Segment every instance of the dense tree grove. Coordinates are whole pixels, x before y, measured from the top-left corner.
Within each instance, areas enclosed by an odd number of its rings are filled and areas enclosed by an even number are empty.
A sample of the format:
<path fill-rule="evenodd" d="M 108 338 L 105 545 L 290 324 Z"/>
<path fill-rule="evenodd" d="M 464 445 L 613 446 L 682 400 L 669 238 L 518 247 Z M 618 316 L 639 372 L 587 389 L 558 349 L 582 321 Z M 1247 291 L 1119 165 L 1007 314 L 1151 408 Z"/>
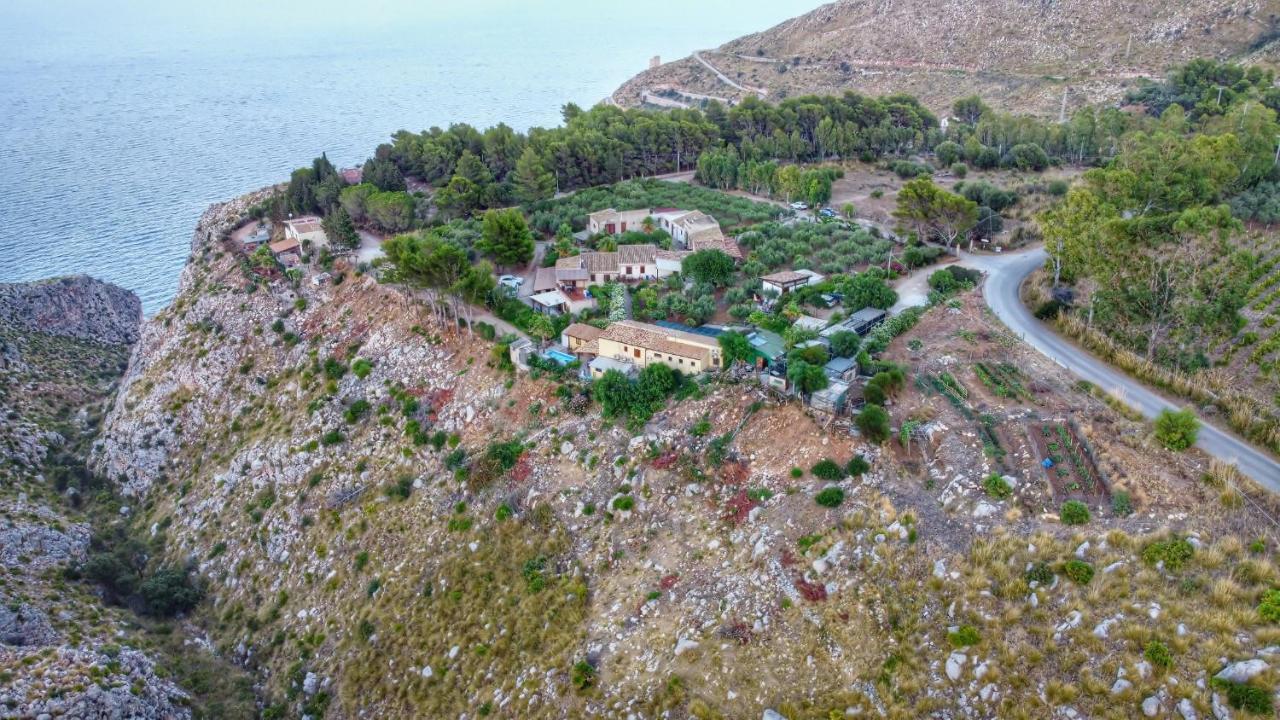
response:
<path fill-rule="evenodd" d="M 1174 72 L 1167 83 L 1146 89 L 1134 97 L 1162 110 L 1158 118 L 1140 118 L 1120 140 L 1114 160 L 1089 172 L 1061 203 L 1039 216 L 1055 281 L 1076 283 L 1087 323 L 1152 361 L 1189 370 L 1206 366 L 1205 349 L 1213 340 L 1231 336 L 1237 330 L 1253 260 L 1232 240 L 1243 228 L 1234 215 L 1269 222 L 1277 170 L 1273 152 L 1280 130 L 1275 111 L 1259 101 L 1269 92 L 1270 76 L 1198 60 Z"/>

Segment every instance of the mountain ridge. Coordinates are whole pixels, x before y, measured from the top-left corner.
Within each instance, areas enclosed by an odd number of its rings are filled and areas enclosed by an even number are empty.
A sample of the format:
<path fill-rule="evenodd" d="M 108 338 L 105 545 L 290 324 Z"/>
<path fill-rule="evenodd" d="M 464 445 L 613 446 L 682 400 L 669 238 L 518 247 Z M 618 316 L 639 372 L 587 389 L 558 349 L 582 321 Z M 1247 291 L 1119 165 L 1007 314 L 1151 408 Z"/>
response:
<path fill-rule="evenodd" d="M 1200 0 L 1190 3 L 1122 0 L 1043 2 L 1039 0 L 998 0 L 989 4 L 956 0 L 839 0 L 760 32 L 734 39 L 722 46 L 645 71 L 625 83 L 611 98 L 621 105 L 695 104 L 700 95 L 737 101 L 748 94 L 718 77 L 716 71 L 745 88 L 762 90 L 768 100 L 803 94 L 829 94 L 851 90 L 874 95 L 902 92 L 915 95 L 936 111 L 946 110 L 955 99 L 976 93 L 997 108 L 1048 116 L 1083 105 L 1117 101 L 1143 79 L 1162 77 L 1169 67 L 1200 56 L 1276 66 L 1280 28 L 1280 4 L 1270 0 Z"/>

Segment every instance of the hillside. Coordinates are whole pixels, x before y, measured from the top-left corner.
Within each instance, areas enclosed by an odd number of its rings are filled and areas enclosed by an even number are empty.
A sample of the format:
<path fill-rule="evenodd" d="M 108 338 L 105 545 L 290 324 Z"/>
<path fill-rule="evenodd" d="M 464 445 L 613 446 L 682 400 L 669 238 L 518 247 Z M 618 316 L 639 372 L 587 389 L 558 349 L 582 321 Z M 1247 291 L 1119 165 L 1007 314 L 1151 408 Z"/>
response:
<path fill-rule="evenodd" d="M 1272 0 L 1063 0 L 1055 3 L 1038 0 L 840 0 L 759 33 L 739 38 L 717 48 L 646 71 L 624 84 L 613 97 L 620 105 L 695 103 L 703 96 L 737 100 L 754 91 L 768 99 L 811 93 L 836 94 L 849 90 L 874 95 L 902 92 L 915 95 L 935 111 L 945 110 L 957 98 L 977 94 L 999 109 L 1053 116 L 1060 111 L 1065 92 L 1068 110 L 1086 104 L 1116 101 L 1142 77 L 1162 77 L 1169 67 L 1201 56 L 1274 66 L 1280 58 L 1280 5 Z"/>
<path fill-rule="evenodd" d="M 99 533 L 130 512 L 111 501 L 111 492 L 84 472 L 83 457 L 124 368 L 141 320 L 140 299 L 123 289 L 82 276 L 32 283 L 0 284 L 0 555 L 7 574 L 0 586 L 0 698 L 6 717 L 188 718 L 191 695 L 174 683 L 167 657 L 154 651 L 137 632 L 134 616 L 125 609 L 105 606 L 93 585 L 65 582 L 92 554 Z"/>
<path fill-rule="evenodd" d="M 845 424 L 827 425 L 751 383 L 709 379 L 634 433 L 607 421 L 571 380 L 511 373 L 499 364 L 493 344 L 437 320 L 421 296 L 336 264 L 334 285 L 259 274 L 222 240 L 260 195 L 215 206 L 202 219 L 176 304 L 146 323 L 90 464 L 128 496 L 133 532 L 166 537 L 162 560 L 188 563 L 208 592 L 189 620 L 221 655 L 254 672 L 257 692 L 271 717 L 767 718 L 888 717 L 1132 717 L 1139 711 L 1206 715 L 1231 701 L 1215 673 L 1271 687 L 1275 625 L 1255 609 L 1264 590 L 1280 582 L 1268 517 L 1199 454 L 1173 455 L 1156 447 L 1147 429 L 1003 333 L 971 292 L 930 311 L 885 354 L 908 369 L 911 381 L 889 408 L 905 436 L 875 445 Z M 1087 503 L 1093 518 L 1084 526 L 1064 526 L 1056 515 L 1067 498 Z M 843 465 L 859 454 L 871 467 L 853 474 L 818 469 L 825 458 Z M 1063 459 L 1058 473 L 1046 473 L 1036 460 L 1045 449 Z M 837 490 L 840 499 L 824 507 L 814 497 Z"/>

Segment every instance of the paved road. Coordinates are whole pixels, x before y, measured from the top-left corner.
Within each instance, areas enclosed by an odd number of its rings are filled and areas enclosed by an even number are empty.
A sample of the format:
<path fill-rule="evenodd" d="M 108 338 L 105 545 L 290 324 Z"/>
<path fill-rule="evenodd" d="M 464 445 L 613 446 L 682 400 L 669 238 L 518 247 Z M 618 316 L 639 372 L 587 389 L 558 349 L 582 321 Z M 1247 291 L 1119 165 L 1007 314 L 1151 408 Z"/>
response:
<path fill-rule="evenodd" d="M 1056 333 L 1036 319 L 1020 299 L 1019 290 L 1022 282 L 1032 271 L 1043 265 L 1046 255 L 1042 247 L 1000 255 L 973 255 L 961 253 L 961 263 L 987 272 L 984 294 L 988 306 L 1011 330 L 1039 352 L 1076 375 L 1116 395 L 1149 418 L 1154 418 L 1163 409 L 1177 409 L 1182 406 L 1106 363 Z M 1211 424 L 1203 422 L 1197 444 L 1202 450 L 1224 461 L 1234 463 L 1241 471 L 1272 491 L 1280 493 L 1280 463 L 1270 454 Z"/>

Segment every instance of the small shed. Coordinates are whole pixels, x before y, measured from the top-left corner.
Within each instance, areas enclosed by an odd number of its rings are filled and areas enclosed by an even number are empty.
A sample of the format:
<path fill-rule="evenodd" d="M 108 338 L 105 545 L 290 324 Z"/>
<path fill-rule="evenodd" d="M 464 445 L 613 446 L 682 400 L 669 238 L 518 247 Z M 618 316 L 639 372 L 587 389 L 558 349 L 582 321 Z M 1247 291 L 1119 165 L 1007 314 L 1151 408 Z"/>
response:
<path fill-rule="evenodd" d="M 568 298 L 561 292 L 556 290 L 535 294 L 529 298 L 533 309 L 538 312 L 549 315 L 559 315 L 565 312 L 568 302 Z"/>
<path fill-rule="evenodd" d="M 855 359 L 844 357 L 834 357 L 825 364 L 824 368 L 824 372 L 831 381 L 849 382 L 857 375 L 857 363 Z"/>
<path fill-rule="evenodd" d="M 782 337 L 768 330 L 758 329 L 748 334 L 747 339 L 758 357 L 762 358 L 767 365 L 772 365 L 785 356 L 785 342 Z"/>
<path fill-rule="evenodd" d="M 637 369 L 633 363 L 619 360 L 604 356 L 599 356 L 592 360 L 588 365 L 591 378 L 596 379 L 601 378 L 608 370 L 616 370 L 629 377 L 636 375 Z"/>
<path fill-rule="evenodd" d="M 865 335 L 885 320 L 887 316 L 886 310 L 867 307 L 860 310 L 852 314 L 845 322 L 852 330 L 860 335 Z"/>
<path fill-rule="evenodd" d="M 835 415 L 843 414 L 846 400 L 849 389 L 849 383 L 840 381 L 833 381 L 824 389 L 814 392 L 810 398 L 809 405 L 815 410 Z"/>
<path fill-rule="evenodd" d="M 810 330 L 815 332 L 819 332 L 828 326 L 828 321 L 806 315 L 802 315 L 794 321 L 793 326 L 805 330 Z"/>
<path fill-rule="evenodd" d="M 792 271 L 782 271 L 760 277 L 763 289 L 781 295 L 787 292 L 809 284 L 810 277 L 800 272 Z"/>
<path fill-rule="evenodd" d="M 534 348 L 533 343 L 527 338 L 519 338 L 509 346 L 509 356 L 513 364 L 518 368 L 522 370 L 528 370 L 527 360 L 533 352 Z"/>

